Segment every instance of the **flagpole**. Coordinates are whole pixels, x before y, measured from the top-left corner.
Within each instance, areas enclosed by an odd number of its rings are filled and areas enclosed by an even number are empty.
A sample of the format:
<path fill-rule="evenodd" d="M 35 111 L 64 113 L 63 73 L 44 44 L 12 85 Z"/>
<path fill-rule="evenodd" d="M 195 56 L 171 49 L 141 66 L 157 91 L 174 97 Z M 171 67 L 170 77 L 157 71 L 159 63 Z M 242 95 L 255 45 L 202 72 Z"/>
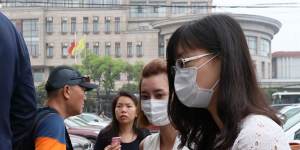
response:
<path fill-rule="evenodd" d="M 76 37 L 77 39 L 76 34 L 77 33 L 76 30 L 74 34 L 75 40 L 74 44 L 75 42 L 75 46 L 74 47 L 78 46 L 77 45 L 77 41 L 76 43 L 77 40 Z M 76 65 L 77 63 L 76 55 L 78 54 L 74 53 L 75 57 L 75 61 L 74 59 L 75 63 Z"/>

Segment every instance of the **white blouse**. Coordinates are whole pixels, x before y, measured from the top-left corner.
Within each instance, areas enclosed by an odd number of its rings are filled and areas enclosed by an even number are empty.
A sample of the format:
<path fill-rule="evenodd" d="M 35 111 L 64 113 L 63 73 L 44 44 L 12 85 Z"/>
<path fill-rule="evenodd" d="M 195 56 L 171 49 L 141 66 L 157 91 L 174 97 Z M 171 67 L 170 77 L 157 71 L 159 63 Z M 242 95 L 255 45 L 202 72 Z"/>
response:
<path fill-rule="evenodd" d="M 267 117 L 263 115 L 248 115 L 241 123 L 241 130 L 238 136 L 233 145 L 232 150 L 290 150 L 289 144 L 287 139 L 282 129 L 278 124 L 268 117 Z"/>
<path fill-rule="evenodd" d="M 150 135 L 145 138 L 144 141 L 143 146 L 144 150 L 160 150 L 160 135 L 159 133 L 155 133 L 155 134 Z M 180 149 L 177 149 L 177 148 L 180 143 L 180 141 L 178 137 L 177 136 L 172 150 L 178 150 Z M 188 150 L 188 148 L 184 147 L 181 150 Z"/>

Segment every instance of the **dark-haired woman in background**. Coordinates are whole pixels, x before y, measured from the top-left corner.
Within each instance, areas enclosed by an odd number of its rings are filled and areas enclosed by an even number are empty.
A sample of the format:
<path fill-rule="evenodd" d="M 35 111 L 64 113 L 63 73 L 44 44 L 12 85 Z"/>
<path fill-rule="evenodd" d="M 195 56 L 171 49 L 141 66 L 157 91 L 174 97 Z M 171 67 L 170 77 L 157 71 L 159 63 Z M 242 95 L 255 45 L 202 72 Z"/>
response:
<path fill-rule="evenodd" d="M 121 150 L 119 149 L 126 150 L 138 150 L 139 144 L 146 136 L 151 133 L 146 129 L 141 129 L 137 128 L 136 123 L 138 109 L 137 106 L 138 102 L 136 97 L 126 92 L 120 92 L 113 101 L 112 106 L 112 114 L 113 118 L 111 123 L 99 133 L 94 149 L 95 150 Z M 120 143 L 116 142 L 112 142 L 115 144 L 111 144 L 113 137 L 121 137 Z"/>
<path fill-rule="evenodd" d="M 181 146 L 187 145 L 190 149 L 197 150 L 248 150 L 252 149 L 263 150 L 286 150 L 290 149 L 287 140 L 281 127 L 280 126 L 281 122 L 277 117 L 272 109 L 268 105 L 265 97 L 258 86 L 255 73 L 244 34 L 240 26 L 234 19 L 229 16 L 220 14 L 214 14 L 186 24 L 177 29 L 171 37 L 167 47 L 167 59 L 170 97 L 168 110 L 171 120 L 180 133 L 181 137 Z"/>

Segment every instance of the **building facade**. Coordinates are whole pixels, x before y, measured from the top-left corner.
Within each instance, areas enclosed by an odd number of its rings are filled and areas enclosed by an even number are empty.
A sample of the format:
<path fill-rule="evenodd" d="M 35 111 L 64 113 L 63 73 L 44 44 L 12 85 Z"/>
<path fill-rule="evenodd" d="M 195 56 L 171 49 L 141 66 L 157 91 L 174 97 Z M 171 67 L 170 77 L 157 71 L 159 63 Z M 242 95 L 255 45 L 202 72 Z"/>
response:
<path fill-rule="evenodd" d="M 4 0 L 1 4 L 2 8 L 2 12 L 8 16 L 23 35 L 27 44 L 30 54 L 34 77 L 35 82 L 38 83 L 46 80 L 49 73 L 53 67 L 63 64 L 67 65 L 71 65 L 75 63 L 75 57 L 67 54 L 67 48 L 74 39 L 86 37 L 86 47 L 95 53 L 100 56 L 111 56 L 124 59 L 129 62 L 134 62 L 138 60 L 147 62 L 154 58 L 161 57 L 165 57 L 165 50 L 167 42 L 171 35 L 178 27 L 184 23 L 192 20 L 201 18 L 208 14 L 212 13 L 212 0 L 89 0 L 85 1 L 81 0 L 37 0 L 29 2 L 26 0 L 20 0 L 16 2 L 15 0 Z M 266 79 L 271 78 L 271 41 L 273 37 L 279 30 L 281 26 L 280 22 L 271 18 L 261 16 L 237 14 L 231 14 L 241 25 L 245 33 L 252 57 L 257 73 L 258 79 Z M 80 62 L 80 57 L 76 60 Z"/>
<path fill-rule="evenodd" d="M 300 79 L 300 52 L 296 51 L 280 51 L 272 53 L 272 68 L 273 66 L 272 72 L 273 70 L 272 77 L 275 79 Z"/>

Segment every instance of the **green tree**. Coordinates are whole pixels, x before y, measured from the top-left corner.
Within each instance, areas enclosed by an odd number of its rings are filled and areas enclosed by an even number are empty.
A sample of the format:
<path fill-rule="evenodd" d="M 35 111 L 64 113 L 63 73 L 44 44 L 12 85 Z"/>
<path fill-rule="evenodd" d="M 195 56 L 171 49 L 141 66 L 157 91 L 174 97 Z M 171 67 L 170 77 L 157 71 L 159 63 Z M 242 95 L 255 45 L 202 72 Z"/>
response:
<path fill-rule="evenodd" d="M 125 71 L 127 75 L 127 84 L 125 84 L 118 90 L 122 90 L 127 91 L 133 93 L 138 93 L 138 85 L 140 78 L 141 72 L 143 68 L 144 64 L 142 63 L 144 62 L 138 61 L 133 64 L 127 63 L 125 66 Z"/>
<path fill-rule="evenodd" d="M 89 50 L 85 50 L 81 53 L 82 61 L 82 65 L 75 65 L 74 67 L 78 69 L 82 74 L 89 75 L 91 78 L 98 86 L 96 94 L 97 95 L 97 99 L 100 100 L 101 92 L 102 91 L 104 91 L 106 96 L 105 97 L 107 98 L 111 96 L 112 92 L 115 88 L 115 81 L 119 78 L 120 74 L 120 73 L 125 72 L 126 63 L 123 60 L 119 59 L 115 59 L 108 56 L 100 56 L 96 55 Z M 102 109 L 101 105 L 99 109 Z"/>
<path fill-rule="evenodd" d="M 45 84 L 47 83 L 43 82 L 42 83 L 35 87 L 36 93 L 36 98 L 38 106 L 44 106 L 45 103 L 47 98 L 47 94 L 45 88 Z"/>
<path fill-rule="evenodd" d="M 138 93 L 139 89 L 138 88 L 138 84 L 136 83 L 126 83 L 128 84 L 124 84 L 119 90 L 123 91 L 127 91 L 133 94 L 136 93 Z"/>

